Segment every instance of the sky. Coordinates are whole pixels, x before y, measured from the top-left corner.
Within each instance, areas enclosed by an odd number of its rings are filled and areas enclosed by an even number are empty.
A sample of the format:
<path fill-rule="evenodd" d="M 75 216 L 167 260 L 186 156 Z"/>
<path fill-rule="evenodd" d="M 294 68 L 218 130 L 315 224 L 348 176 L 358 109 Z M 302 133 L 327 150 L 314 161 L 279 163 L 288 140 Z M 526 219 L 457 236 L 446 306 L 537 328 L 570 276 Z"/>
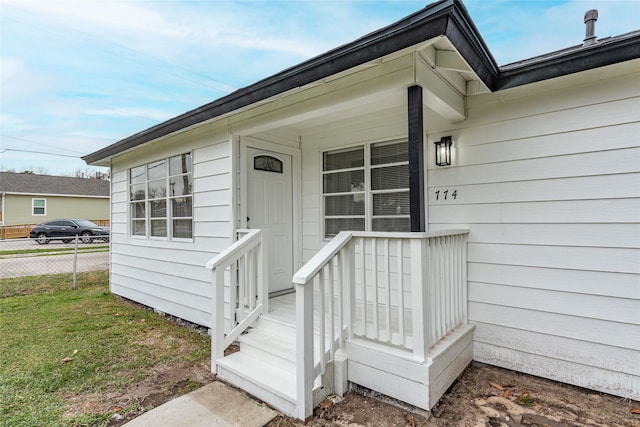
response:
<path fill-rule="evenodd" d="M 313 1 L 129 0 L 0 0 L 0 170 L 29 171 L 53 175 L 88 174 L 106 169 L 87 166 L 80 157 L 169 119 L 394 22 L 426 6 L 430 0 L 365 1 L 361 0 Z M 640 28 L 640 0 L 466 0 L 464 4 L 498 64 L 502 65 L 582 43 L 585 34 L 584 15 L 588 9 L 599 9 L 595 33 L 599 38 L 623 34 Z"/>

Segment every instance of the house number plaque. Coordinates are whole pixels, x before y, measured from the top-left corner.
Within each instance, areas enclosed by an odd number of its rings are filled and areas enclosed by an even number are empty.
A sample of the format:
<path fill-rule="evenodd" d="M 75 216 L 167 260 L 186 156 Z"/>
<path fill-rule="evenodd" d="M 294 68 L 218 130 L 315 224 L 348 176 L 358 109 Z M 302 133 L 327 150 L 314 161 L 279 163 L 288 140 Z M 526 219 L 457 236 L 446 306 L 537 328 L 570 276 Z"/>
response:
<path fill-rule="evenodd" d="M 453 189 L 452 191 L 448 189 L 444 190 L 439 190 L 435 191 L 436 200 L 441 200 L 456 199 L 458 194 L 457 193 L 457 189 Z"/>

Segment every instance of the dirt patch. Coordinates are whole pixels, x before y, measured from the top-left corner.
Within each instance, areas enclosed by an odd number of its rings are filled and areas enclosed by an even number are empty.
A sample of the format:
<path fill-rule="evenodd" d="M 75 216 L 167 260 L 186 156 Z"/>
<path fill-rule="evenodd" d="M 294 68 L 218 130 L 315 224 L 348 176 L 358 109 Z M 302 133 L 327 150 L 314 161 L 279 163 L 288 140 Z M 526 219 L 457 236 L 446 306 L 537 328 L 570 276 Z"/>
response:
<path fill-rule="evenodd" d="M 314 427 L 325 426 L 357 427 L 364 426 L 481 427 L 545 426 L 549 427 L 570 426 L 640 426 L 640 416 L 629 412 L 634 408 L 640 408 L 640 403 L 528 375 L 478 363 L 472 363 L 432 410 L 431 416 L 427 419 L 418 412 L 406 407 L 398 407 L 368 396 L 356 393 L 350 393 L 337 403 L 325 401 L 306 425 Z M 267 427 L 298 427 L 304 424 L 280 415 L 270 423 Z"/>
<path fill-rule="evenodd" d="M 189 365 L 182 363 L 166 363 L 155 367 L 146 373 L 146 377 L 125 393 L 118 395 L 105 396 L 108 400 L 110 409 L 114 415 L 108 427 L 120 426 L 145 412 L 171 400 L 197 389 L 208 383 L 212 382 L 215 378 L 210 371 L 210 360 L 208 359 L 196 365 Z"/>
<path fill-rule="evenodd" d="M 91 393 L 79 395 L 69 394 L 63 396 L 68 408 L 65 415 L 70 417 L 82 414 L 114 413 L 108 425 L 110 427 L 120 426 L 145 412 L 171 400 L 197 389 L 215 380 L 210 371 L 210 360 L 208 359 L 201 363 L 194 365 L 178 362 L 161 364 L 146 372 L 144 379 L 122 394 L 106 393 Z"/>
<path fill-rule="evenodd" d="M 313 427 L 327 426 L 348 427 L 374 426 L 449 427 L 505 427 L 528 426 L 538 427 L 583 426 L 640 426 L 640 414 L 632 414 L 631 409 L 640 408 L 640 403 L 524 374 L 474 362 L 453 385 L 434 408 L 430 417 L 407 406 L 398 406 L 382 401 L 363 390 L 349 393 L 342 399 L 335 397 L 326 401 L 316 409 L 306 425 Z M 69 406 L 68 415 L 113 412 L 113 417 L 107 426 L 117 427 L 153 408 L 215 380 L 210 371 L 209 359 L 196 365 L 180 363 L 165 363 L 147 372 L 145 378 L 123 394 L 93 394 L 64 396 Z M 269 423 L 268 427 L 300 427 L 305 424 L 281 414 Z"/>

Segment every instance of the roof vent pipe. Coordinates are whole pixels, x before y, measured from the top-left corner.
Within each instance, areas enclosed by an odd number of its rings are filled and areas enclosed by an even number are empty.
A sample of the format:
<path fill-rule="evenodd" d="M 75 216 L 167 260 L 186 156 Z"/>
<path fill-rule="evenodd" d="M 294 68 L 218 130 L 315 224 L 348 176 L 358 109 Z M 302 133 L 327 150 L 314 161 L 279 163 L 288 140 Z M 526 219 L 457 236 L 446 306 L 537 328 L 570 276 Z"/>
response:
<path fill-rule="evenodd" d="M 584 22 L 586 25 L 586 34 L 585 38 L 583 42 L 583 46 L 589 46 L 596 43 L 597 39 L 595 35 L 595 23 L 598 18 L 598 12 L 595 8 L 591 10 L 587 11 L 584 17 Z"/>

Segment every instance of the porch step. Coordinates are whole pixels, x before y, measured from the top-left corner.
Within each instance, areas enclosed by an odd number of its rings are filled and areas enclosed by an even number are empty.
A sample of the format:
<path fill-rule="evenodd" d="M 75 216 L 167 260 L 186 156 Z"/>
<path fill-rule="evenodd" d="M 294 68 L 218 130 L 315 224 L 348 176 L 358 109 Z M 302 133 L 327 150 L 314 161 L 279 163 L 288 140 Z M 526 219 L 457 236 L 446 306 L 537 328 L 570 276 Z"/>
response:
<path fill-rule="evenodd" d="M 296 336 L 295 319 L 291 321 L 278 315 L 279 313 L 270 312 L 270 313 L 261 315 L 256 321 L 253 326 L 254 329 L 264 331 L 274 336 L 280 337 L 284 339 L 290 339 L 295 343 Z"/>
<path fill-rule="evenodd" d="M 271 406 L 287 414 L 296 414 L 296 379 L 295 370 L 283 369 L 273 365 L 258 357 L 246 353 L 242 350 L 217 361 L 218 369 L 218 377 L 246 391 L 250 394 L 266 402 Z"/>
<path fill-rule="evenodd" d="M 252 328 L 245 334 L 241 335 L 238 339 L 242 353 L 255 357 L 265 362 L 277 367 L 291 372 L 295 372 L 296 364 L 296 350 L 295 339 L 285 334 L 276 335 L 265 329 L 263 324 L 263 329 L 257 328 Z"/>
<path fill-rule="evenodd" d="M 285 319 L 270 314 L 262 314 L 246 332 L 238 337 L 240 351 L 218 360 L 218 376 L 234 385 L 243 389 L 277 409 L 287 414 L 292 415 L 296 413 L 296 334 L 295 327 Z"/>

